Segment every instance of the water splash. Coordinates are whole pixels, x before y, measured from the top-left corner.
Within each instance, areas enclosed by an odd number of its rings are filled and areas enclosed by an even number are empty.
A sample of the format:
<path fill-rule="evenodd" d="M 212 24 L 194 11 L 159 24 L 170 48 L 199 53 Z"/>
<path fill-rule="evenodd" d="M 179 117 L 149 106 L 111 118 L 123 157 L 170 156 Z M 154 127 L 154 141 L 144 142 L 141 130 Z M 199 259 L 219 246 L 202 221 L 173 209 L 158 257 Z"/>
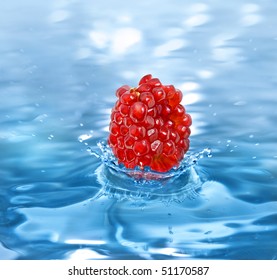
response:
<path fill-rule="evenodd" d="M 134 170 L 125 168 L 123 164 L 118 164 L 116 159 L 110 148 L 105 141 L 102 141 L 97 143 L 98 148 L 100 149 L 100 155 L 94 151 L 94 153 L 99 156 L 104 164 L 118 172 L 123 172 L 133 178 L 138 179 L 137 183 L 141 182 L 143 179 L 147 184 L 148 180 L 153 180 L 164 179 L 178 176 L 194 165 L 202 158 L 206 156 L 210 157 L 212 156 L 210 148 L 206 148 L 200 152 L 196 153 L 187 153 L 183 160 L 178 167 L 176 167 L 167 172 L 163 173 L 153 171 L 146 167 L 143 171 L 138 167 Z"/>
<path fill-rule="evenodd" d="M 187 198 L 191 199 L 197 197 L 202 184 L 203 183 L 195 167 L 199 160 L 204 157 L 211 157 L 211 150 L 207 148 L 200 152 L 196 153 L 188 153 L 184 158 L 178 168 L 174 168 L 166 173 L 162 173 L 153 171 L 148 168 L 142 170 L 138 167 L 134 169 L 126 169 L 123 164 L 118 164 L 117 160 L 106 142 L 102 141 L 97 143 L 99 149 L 99 153 L 90 148 L 87 148 L 91 155 L 101 159 L 102 164 L 98 167 L 93 175 L 96 175 L 97 180 L 102 187 L 98 197 L 102 195 L 121 200 L 143 201 L 152 200 L 157 200 L 168 203 L 173 201 L 180 202 Z"/>

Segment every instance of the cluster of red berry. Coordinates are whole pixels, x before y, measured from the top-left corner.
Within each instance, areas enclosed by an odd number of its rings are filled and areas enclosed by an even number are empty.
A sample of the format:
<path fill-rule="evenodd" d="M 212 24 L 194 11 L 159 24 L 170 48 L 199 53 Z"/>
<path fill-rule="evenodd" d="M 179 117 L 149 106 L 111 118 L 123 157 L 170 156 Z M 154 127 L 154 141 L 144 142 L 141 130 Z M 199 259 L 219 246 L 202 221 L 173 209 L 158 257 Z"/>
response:
<path fill-rule="evenodd" d="M 191 120 L 190 115 L 186 113 L 185 109 L 180 103 L 182 99 L 182 92 L 171 85 L 162 85 L 159 79 L 154 78 L 149 73 L 140 80 L 138 87 L 132 88 L 126 85 L 119 88 L 116 92 L 118 99 L 112 111 L 110 126 L 110 134 L 108 140 L 110 146 L 119 163 L 123 163 L 128 168 L 133 168 L 138 166 L 142 169 L 148 165 L 154 171 L 165 172 L 178 165 L 183 158 L 189 147 L 189 140 Z"/>

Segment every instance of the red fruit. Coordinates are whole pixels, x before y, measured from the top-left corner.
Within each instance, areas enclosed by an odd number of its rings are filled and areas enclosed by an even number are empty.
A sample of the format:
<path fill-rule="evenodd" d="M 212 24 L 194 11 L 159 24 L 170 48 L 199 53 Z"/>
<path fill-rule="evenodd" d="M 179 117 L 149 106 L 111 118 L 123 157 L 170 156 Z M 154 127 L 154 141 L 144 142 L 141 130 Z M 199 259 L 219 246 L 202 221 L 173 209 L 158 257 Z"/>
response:
<path fill-rule="evenodd" d="M 163 85 L 158 78 L 152 78 L 152 75 L 149 74 L 141 78 L 137 88 L 132 88 L 126 85 L 119 88 L 116 92 L 118 99 L 112 111 L 110 126 L 110 134 L 108 140 L 114 154 L 117 158 L 119 163 L 123 163 L 126 168 L 134 168 L 138 166 L 142 169 L 148 165 L 153 171 L 165 172 L 178 165 L 189 148 L 189 141 L 191 118 L 184 108 L 180 103 L 182 99 L 182 92 L 171 85 Z"/>

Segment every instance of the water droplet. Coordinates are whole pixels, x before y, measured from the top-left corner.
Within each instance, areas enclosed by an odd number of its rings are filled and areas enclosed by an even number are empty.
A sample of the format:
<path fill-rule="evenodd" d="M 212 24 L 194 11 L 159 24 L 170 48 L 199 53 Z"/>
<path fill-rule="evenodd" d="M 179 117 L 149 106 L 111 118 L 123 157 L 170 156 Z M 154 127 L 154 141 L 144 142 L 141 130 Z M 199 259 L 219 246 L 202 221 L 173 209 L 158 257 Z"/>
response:
<path fill-rule="evenodd" d="M 46 114 L 42 114 L 38 116 L 34 119 L 34 121 L 38 121 L 42 123 L 43 121 L 44 123 L 44 120 L 49 116 Z"/>
<path fill-rule="evenodd" d="M 82 143 L 82 142 L 91 138 L 92 136 L 92 134 L 82 134 L 84 135 L 80 135 L 78 138 L 78 141 Z"/>
<path fill-rule="evenodd" d="M 52 140 L 54 137 L 54 135 L 50 134 L 48 138 L 50 140 Z"/>
<path fill-rule="evenodd" d="M 83 127 L 85 125 L 82 123 L 80 123 L 80 126 Z"/>
<path fill-rule="evenodd" d="M 173 234 L 172 226 L 169 226 L 168 229 L 169 234 Z"/>
<path fill-rule="evenodd" d="M 203 154 L 207 154 L 205 155 L 209 158 L 213 157 L 212 156 L 212 150 L 209 148 L 207 148 L 203 150 Z"/>
<path fill-rule="evenodd" d="M 100 158 L 100 156 L 97 152 L 93 151 L 91 147 L 87 147 L 86 151 L 87 150 L 88 153 L 89 151 L 89 154 L 96 157 L 96 158 Z"/>
<path fill-rule="evenodd" d="M 249 138 L 254 138 L 254 136 L 255 135 L 251 134 L 250 133 Z"/>
<path fill-rule="evenodd" d="M 233 104 L 236 106 L 241 106 L 246 105 L 246 102 L 244 101 L 238 101 Z"/>

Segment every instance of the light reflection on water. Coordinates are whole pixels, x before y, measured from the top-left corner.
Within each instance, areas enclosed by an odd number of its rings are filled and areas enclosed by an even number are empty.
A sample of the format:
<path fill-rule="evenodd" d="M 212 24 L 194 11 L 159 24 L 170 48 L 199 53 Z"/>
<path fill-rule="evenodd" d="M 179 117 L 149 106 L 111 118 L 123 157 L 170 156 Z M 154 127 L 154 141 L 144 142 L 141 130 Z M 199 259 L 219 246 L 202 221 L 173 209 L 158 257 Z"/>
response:
<path fill-rule="evenodd" d="M 276 259 L 277 205 L 276 178 L 277 174 L 276 121 L 276 31 L 275 1 L 268 1 L 263 3 L 238 1 L 227 3 L 183 1 L 174 0 L 170 5 L 161 5 L 158 0 L 133 3 L 122 0 L 116 2 L 110 1 L 49 1 L 37 4 L 35 0 L 15 1 L 1 3 L 0 20 L 1 35 L 0 120 L 0 179 L 2 191 L 0 195 L 0 259 L 239 259 Z M 110 170 L 97 153 L 97 143 L 107 138 L 110 111 L 115 101 L 114 90 L 123 84 L 135 85 L 140 76 L 151 73 L 165 83 L 171 83 L 184 92 L 183 103 L 193 119 L 190 155 L 196 155 L 209 146 L 212 150 L 212 156 L 199 158 L 179 176 L 159 181 L 139 181 Z M 94 152 L 92 157 L 87 150 Z"/>

